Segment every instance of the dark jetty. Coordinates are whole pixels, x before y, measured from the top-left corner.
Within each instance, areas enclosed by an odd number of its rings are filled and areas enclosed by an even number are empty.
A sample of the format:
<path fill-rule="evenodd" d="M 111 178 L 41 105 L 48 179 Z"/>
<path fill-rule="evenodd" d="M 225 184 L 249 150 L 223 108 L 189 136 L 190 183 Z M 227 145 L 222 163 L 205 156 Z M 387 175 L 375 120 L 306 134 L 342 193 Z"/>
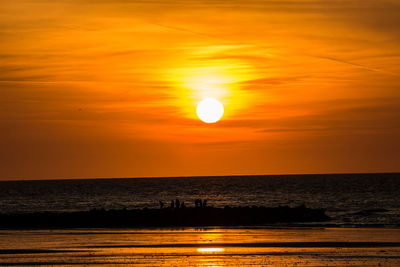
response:
<path fill-rule="evenodd" d="M 303 205 L 298 207 L 292 208 L 286 206 L 273 208 L 263 207 L 235 207 L 215 208 L 211 207 L 201 208 L 173 208 L 120 210 L 96 210 L 77 212 L 53 213 L 48 212 L 24 214 L 0 214 L 0 228 L 12 229 L 55 228 L 133 228 L 162 227 L 191 227 L 214 226 L 258 226 L 279 223 L 320 222 L 331 220 L 322 209 L 310 209 Z"/>

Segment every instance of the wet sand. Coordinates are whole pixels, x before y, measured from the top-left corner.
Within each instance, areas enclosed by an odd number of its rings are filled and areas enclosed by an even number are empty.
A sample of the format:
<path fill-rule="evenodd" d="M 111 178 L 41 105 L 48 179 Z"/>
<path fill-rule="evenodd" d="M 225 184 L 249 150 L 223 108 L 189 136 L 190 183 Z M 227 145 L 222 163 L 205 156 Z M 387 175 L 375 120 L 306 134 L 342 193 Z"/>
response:
<path fill-rule="evenodd" d="M 239 265 L 270 266 L 400 266 L 400 229 L 369 228 L 213 228 L 189 228 L 185 229 L 156 229 L 114 230 L 98 229 L 66 230 L 0 230 L 0 265 L 119 265 L 158 266 L 176 265 L 195 266 L 235 266 Z"/>

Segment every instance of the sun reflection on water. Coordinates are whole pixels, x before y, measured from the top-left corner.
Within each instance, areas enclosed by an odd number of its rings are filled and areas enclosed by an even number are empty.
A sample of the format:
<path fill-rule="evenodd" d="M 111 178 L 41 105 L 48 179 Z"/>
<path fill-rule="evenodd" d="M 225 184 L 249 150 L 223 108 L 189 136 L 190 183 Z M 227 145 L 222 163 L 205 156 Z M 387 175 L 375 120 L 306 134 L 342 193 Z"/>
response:
<path fill-rule="evenodd" d="M 219 252 L 223 252 L 226 250 L 223 248 L 199 248 L 196 250 L 200 253 L 212 253 Z"/>

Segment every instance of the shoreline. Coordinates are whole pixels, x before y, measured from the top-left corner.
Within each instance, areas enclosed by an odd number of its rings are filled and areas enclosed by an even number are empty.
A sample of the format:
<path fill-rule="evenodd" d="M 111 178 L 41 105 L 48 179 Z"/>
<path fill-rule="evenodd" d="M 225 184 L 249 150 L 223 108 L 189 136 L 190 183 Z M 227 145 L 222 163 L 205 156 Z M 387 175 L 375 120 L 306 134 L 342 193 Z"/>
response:
<path fill-rule="evenodd" d="M 151 227 L 28 227 L 0 227 L 0 231 L 44 231 L 48 230 L 67 231 L 69 230 L 74 231 L 84 230 L 93 231 L 119 231 L 117 230 L 126 231 L 144 231 L 167 230 L 175 231 L 182 230 L 189 230 L 193 229 L 198 230 L 218 230 L 222 229 L 237 230 L 305 230 L 303 231 L 319 229 L 333 230 L 337 229 L 348 230 L 399 230 L 400 226 L 396 226 L 390 225 L 391 226 L 379 225 L 340 225 L 326 224 L 328 225 L 320 224 L 313 225 L 293 224 L 289 224 L 287 225 L 254 225 L 248 226 L 244 225 L 230 226 L 217 225 L 203 226 L 179 226 L 157 227 L 153 226 Z"/>

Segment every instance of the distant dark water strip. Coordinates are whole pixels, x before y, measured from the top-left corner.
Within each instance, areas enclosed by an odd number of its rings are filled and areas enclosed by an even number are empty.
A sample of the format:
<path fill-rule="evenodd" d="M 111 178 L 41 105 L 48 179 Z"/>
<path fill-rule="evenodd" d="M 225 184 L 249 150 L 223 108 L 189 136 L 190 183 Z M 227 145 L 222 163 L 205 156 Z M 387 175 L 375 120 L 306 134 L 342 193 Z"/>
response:
<path fill-rule="evenodd" d="M 58 250 L 40 249 L 0 249 L 0 255 L 5 254 L 38 254 L 61 253 L 71 253 L 84 252 L 88 252 L 84 250 Z"/>
<path fill-rule="evenodd" d="M 64 266 L 77 265 L 77 266 L 98 265 L 103 265 L 107 266 L 114 265 L 124 265 L 128 264 L 124 261 L 114 262 L 106 262 L 100 261 L 96 262 L 90 261 L 92 262 L 62 262 L 50 261 L 48 262 L 17 262 L 19 263 L 13 262 L 0 262 L 1 266 L 53 266 L 57 265 Z M 134 263 L 129 263 L 132 264 L 136 264 Z"/>
<path fill-rule="evenodd" d="M 150 248 L 184 248 L 188 247 L 202 248 L 235 247 L 254 247 L 277 248 L 366 248 L 389 247 L 400 247 L 400 242 L 271 242 L 267 243 L 226 243 L 184 244 L 167 244 L 145 245 L 125 245 L 93 246 L 84 246 L 84 248 Z"/>

